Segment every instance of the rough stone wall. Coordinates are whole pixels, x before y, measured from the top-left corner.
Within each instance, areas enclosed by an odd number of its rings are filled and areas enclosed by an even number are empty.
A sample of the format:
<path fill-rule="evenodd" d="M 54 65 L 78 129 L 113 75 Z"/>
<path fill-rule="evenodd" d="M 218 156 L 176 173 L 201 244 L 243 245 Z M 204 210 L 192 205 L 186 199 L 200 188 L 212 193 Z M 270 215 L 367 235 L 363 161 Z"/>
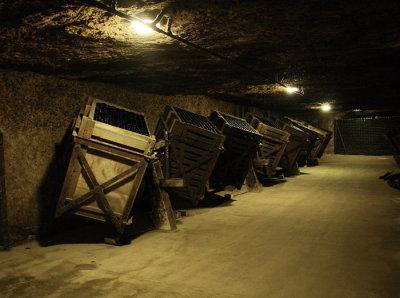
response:
<path fill-rule="evenodd" d="M 0 72 L 0 129 L 4 135 L 6 169 L 6 188 L 8 204 L 8 215 L 11 238 L 15 240 L 22 239 L 31 233 L 38 233 L 42 227 L 43 223 L 47 223 L 51 219 L 58 196 L 64 177 L 68 160 L 66 152 L 68 140 L 66 133 L 71 122 L 85 104 L 89 95 L 101 99 L 145 113 L 151 131 L 154 131 L 159 115 L 166 104 L 177 106 L 200 114 L 207 115 L 214 109 L 237 115 L 242 114 L 243 108 L 237 104 L 212 99 L 202 96 L 166 96 L 138 93 L 128 88 L 108 84 L 71 81 L 31 73 L 5 72 Z"/>

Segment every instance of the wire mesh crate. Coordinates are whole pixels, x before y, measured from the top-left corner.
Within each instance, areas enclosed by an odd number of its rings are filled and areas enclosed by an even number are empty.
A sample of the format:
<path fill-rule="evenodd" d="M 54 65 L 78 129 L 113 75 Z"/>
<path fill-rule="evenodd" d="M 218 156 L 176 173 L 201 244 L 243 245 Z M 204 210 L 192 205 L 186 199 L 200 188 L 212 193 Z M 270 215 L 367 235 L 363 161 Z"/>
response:
<path fill-rule="evenodd" d="M 206 187 L 217 160 L 223 148 L 224 135 L 220 134 L 208 118 L 176 107 L 166 106 L 164 112 L 160 117 L 155 133 L 157 140 L 161 140 L 165 138 L 167 132 L 166 148 L 162 163 L 163 165 L 164 176 L 168 179 L 183 178 L 183 185 L 175 187 L 170 186 L 170 189 L 179 197 L 192 201 L 195 206 L 204 198 Z"/>
<path fill-rule="evenodd" d="M 286 147 L 289 140 L 290 135 L 287 131 L 282 130 L 276 125 L 270 121 L 265 119 L 261 119 L 249 113 L 248 113 L 246 117 L 247 122 L 261 134 L 262 134 L 261 145 L 257 153 L 254 163 L 255 169 L 258 175 L 262 175 L 267 178 L 273 177 L 276 173 L 275 169 L 276 169 L 278 165 Z"/>
<path fill-rule="evenodd" d="M 211 121 L 226 138 L 224 143 L 225 151 L 223 152 L 218 160 L 210 179 L 210 185 L 213 187 L 222 187 L 232 185 L 239 189 L 241 188 L 250 169 L 254 158 L 260 145 L 261 137 L 262 137 L 260 133 L 247 123 L 245 119 L 240 118 L 230 115 L 221 113 L 217 111 L 213 111 L 209 117 Z"/>

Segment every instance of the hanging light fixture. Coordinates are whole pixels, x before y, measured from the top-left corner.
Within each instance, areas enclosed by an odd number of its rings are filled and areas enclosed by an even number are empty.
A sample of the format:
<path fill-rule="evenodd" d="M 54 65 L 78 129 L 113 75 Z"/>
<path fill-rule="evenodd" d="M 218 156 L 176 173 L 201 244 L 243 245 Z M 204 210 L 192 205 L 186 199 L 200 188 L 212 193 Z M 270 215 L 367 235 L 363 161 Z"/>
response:
<path fill-rule="evenodd" d="M 329 103 L 325 103 L 321 105 L 321 110 L 325 112 L 327 112 L 331 110 L 331 105 Z"/>
<path fill-rule="evenodd" d="M 139 21 L 132 21 L 131 23 L 131 27 L 139 34 L 148 34 L 154 32 L 154 30 L 148 26 Z M 146 23 L 151 24 L 152 22 L 151 20 L 143 19 L 142 21 Z M 160 24 L 159 23 L 155 25 L 157 26 L 155 27 L 160 28 Z"/>
<path fill-rule="evenodd" d="M 286 91 L 289 93 L 294 93 L 299 91 L 300 90 L 296 87 L 286 87 Z"/>

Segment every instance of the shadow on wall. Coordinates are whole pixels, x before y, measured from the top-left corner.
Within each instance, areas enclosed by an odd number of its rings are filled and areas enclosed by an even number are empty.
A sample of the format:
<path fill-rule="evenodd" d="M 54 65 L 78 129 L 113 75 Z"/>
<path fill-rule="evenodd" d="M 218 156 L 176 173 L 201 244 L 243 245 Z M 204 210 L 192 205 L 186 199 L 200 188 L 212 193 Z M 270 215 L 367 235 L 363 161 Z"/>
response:
<path fill-rule="evenodd" d="M 62 140 L 60 143 L 56 143 L 52 160 L 40 184 L 38 191 L 38 203 L 40 215 L 39 232 L 39 238 L 52 232 L 57 228 L 57 224 L 55 224 L 54 217 L 56 207 L 62 187 L 72 151 L 72 123 L 71 123 L 64 135 Z"/>

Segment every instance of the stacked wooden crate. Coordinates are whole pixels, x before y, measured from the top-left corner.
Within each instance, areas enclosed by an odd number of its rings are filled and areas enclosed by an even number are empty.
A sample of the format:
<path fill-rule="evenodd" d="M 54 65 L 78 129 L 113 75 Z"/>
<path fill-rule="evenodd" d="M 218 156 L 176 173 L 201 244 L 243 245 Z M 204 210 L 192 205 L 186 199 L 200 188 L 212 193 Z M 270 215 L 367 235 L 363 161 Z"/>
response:
<path fill-rule="evenodd" d="M 283 168 L 285 176 L 299 175 L 298 163 L 299 157 L 306 155 L 306 147 L 308 136 L 305 132 L 288 121 L 283 121 L 279 124 L 282 129 L 290 134 L 289 141 L 286 147 L 283 155 L 280 161 L 279 166 Z"/>
<path fill-rule="evenodd" d="M 143 114 L 138 112 L 96 99 L 89 99 L 86 107 L 82 110 L 73 127 L 74 147 L 56 211 L 57 217 L 67 212 L 99 221 L 106 221 L 112 223 L 118 233 L 122 234 L 125 227 L 132 222 L 131 211 L 136 198 L 152 153 L 152 149 L 155 143 L 155 137 L 150 134 Z"/>
<path fill-rule="evenodd" d="M 232 185 L 239 189 L 241 188 L 252 165 L 252 162 L 255 157 L 261 141 L 261 134 L 247 123 L 245 119 L 240 118 L 230 115 L 221 113 L 214 110 L 210 116 L 211 121 L 226 138 L 224 143 L 225 151 L 223 152 L 218 160 L 210 179 L 210 185 L 217 188 Z"/>
<path fill-rule="evenodd" d="M 217 160 L 223 148 L 224 136 L 220 134 L 208 118 L 176 107 L 167 106 L 161 116 L 157 125 L 155 134 L 158 140 L 166 139 L 166 149 L 162 161 L 165 178 L 168 180 L 179 178 L 183 179 L 183 185 L 167 185 L 178 196 L 191 201 L 196 205 L 204 198 L 206 187 Z"/>
<path fill-rule="evenodd" d="M 249 113 L 246 117 L 247 122 L 254 128 L 262 135 L 261 141 L 261 145 L 257 153 L 256 158 L 254 162 L 255 169 L 258 174 L 262 175 L 267 178 L 270 178 L 274 176 L 276 172 L 276 168 L 278 165 L 287 145 L 289 141 L 290 134 L 287 132 L 279 128 L 273 123 L 269 121 L 264 119 L 262 120 L 253 115 Z"/>

